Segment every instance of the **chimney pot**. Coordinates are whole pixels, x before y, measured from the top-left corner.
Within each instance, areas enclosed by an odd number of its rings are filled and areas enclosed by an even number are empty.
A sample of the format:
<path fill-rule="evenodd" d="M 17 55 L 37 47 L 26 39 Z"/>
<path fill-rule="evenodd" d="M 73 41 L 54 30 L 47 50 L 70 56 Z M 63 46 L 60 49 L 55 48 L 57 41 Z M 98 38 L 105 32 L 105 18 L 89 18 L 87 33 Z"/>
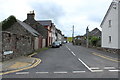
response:
<path fill-rule="evenodd" d="M 32 20 L 33 18 L 33 21 L 35 16 L 34 9 L 33 11 L 29 11 L 31 12 L 27 14 L 27 19 Z"/>

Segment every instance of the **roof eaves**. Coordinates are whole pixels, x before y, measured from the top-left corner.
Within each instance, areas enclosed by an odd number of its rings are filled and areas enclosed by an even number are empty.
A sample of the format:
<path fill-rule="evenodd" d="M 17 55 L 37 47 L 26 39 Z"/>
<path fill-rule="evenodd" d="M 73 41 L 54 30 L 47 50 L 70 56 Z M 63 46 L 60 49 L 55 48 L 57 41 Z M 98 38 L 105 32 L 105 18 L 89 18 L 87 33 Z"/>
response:
<path fill-rule="evenodd" d="M 114 2 L 112 2 L 109 7 L 102 21 L 100 25 L 101 28 L 106 18 L 109 13 L 109 11 L 110 11 L 112 6 Z"/>
<path fill-rule="evenodd" d="M 20 21 L 21 20 L 17 20 L 17 22 L 21 25 L 29 32 L 34 36 L 36 36 L 40 35 L 37 31 L 32 28 L 32 27 L 25 23 Z"/>

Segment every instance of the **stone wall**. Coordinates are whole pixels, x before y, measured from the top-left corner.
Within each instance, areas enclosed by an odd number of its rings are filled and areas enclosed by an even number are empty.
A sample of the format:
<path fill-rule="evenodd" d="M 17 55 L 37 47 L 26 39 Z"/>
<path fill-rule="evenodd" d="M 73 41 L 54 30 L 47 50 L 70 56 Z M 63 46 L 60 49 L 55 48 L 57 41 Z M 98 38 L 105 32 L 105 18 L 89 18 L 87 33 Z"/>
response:
<path fill-rule="evenodd" d="M 15 34 L 8 32 L 4 32 L 6 31 L 2 32 L 2 53 L 0 53 L 1 56 L 2 54 L 2 61 L 8 60 L 19 56 L 26 55 L 33 52 L 34 51 L 33 44 L 33 39 L 32 41 L 33 37 L 31 36 L 21 35 Z M 14 52 L 9 54 L 8 52 L 10 51 L 12 51 Z M 5 53 L 7 52 L 8 54 Z"/>
<path fill-rule="evenodd" d="M 93 48 L 99 50 L 106 52 L 118 54 L 120 54 L 120 49 L 116 49 L 108 48 L 97 47 L 89 46 L 89 48 Z"/>
<path fill-rule="evenodd" d="M 0 61 L 2 61 L 2 53 L 1 55 L 2 51 L 2 34 L 0 30 Z"/>
<path fill-rule="evenodd" d="M 89 48 L 93 48 L 96 49 L 107 52 L 112 53 L 119 53 L 120 55 L 120 49 L 115 49 L 109 48 L 105 48 L 93 46 L 89 44 Z M 82 42 L 81 46 L 87 47 L 86 46 L 86 40 L 82 40 Z M 98 42 L 98 44 L 99 46 L 101 42 Z"/>
<path fill-rule="evenodd" d="M 106 52 L 113 53 L 119 53 L 120 55 L 120 49 L 116 49 L 108 48 L 102 48 L 100 49 Z"/>

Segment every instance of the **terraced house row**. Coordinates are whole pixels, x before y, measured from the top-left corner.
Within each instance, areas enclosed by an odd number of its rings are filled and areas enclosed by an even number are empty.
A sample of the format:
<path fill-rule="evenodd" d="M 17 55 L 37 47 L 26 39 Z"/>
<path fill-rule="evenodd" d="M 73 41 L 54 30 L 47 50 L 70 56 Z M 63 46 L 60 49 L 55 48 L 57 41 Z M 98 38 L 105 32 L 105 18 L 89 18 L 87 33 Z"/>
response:
<path fill-rule="evenodd" d="M 36 50 L 41 49 L 39 48 L 49 47 L 53 42 L 58 40 L 61 41 L 64 39 L 64 36 L 60 30 L 56 28 L 54 22 L 53 24 L 52 20 L 38 20 L 40 21 L 35 20 L 35 15 L 34 11 L 29 11 L 31 12 L 27 14 L 27 19 L 23 21 L 21 21 L 17 19 L 13 16 L 11 16 L 3 21 L 2 23 L 1 21 L 2 27 L 2 31 L 0 31 L 0 32 L 2 36 L 2 40 L 0 42 L 2 48 L 0 50 L 0 57 L 1 61 L 9 60 L 10 59 L 24 55 L 30 54 L 31 53 L 35 51 Z"/>

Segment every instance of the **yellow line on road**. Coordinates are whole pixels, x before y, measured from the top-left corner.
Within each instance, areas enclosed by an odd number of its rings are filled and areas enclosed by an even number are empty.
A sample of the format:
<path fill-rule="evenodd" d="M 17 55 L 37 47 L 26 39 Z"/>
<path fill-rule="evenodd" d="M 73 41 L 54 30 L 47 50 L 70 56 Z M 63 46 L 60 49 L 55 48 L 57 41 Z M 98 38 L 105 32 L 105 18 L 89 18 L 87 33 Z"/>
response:
<path fill-rule="evenodd" d="M 31 66 L 24 68 L 16 70 L 6 72 L 0 73 L 0 75 L 3 75 L 16 72 L 28 69 L 35 67 L 42 62 L 41 61 L 41 60 L 37 58 L 34 58 L 37 60 L 36 63 L 35 63 Z"/>
<path fill-rule="evenodd" d="M 37 54 L 38 53 L 34 53 L 30 55 L 27 57 L 31 57 Z"/>
<path fill-rule="evenodd" d="M 96 53 L 92 53 L 92 54 L 103 58 L 108 60 L 116 62 L 120 62 L 120 61 L 110 58 L 107 57 Z"/>

